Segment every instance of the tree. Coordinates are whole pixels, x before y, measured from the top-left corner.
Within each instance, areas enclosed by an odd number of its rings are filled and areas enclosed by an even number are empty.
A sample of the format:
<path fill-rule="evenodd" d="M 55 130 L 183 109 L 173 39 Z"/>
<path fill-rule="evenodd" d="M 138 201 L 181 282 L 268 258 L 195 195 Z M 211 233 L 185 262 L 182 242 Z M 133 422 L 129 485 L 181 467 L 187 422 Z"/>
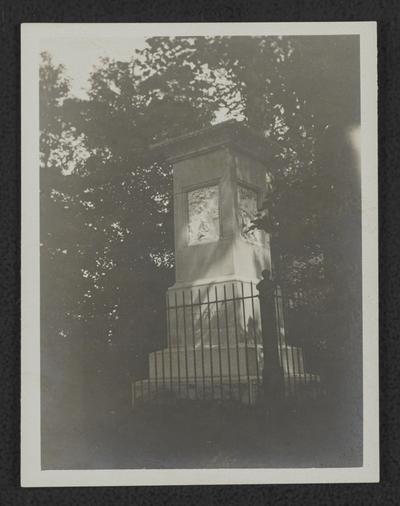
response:
<path fill-rule="evenodd" d="M 39 94 L 40 102 L 40 219 L 41 324 L 41 375 L 42 422 L 44 438 L 44 445 L 52 445 L 51 435 L 53 431 L 65 426 L 72 430 L 81 424 L 80 415 L 84 412 L 78 406 L 83 400 L 81 393 L 82 373 L 78 358 L 82 343 L 79 337 L 71 340 L 71 335 L 79 336 L 81 329 L 77 329 L 77 317 L 80 313 L 87 282 L 81 273 L 80 267 L 86 252 L 79 247 L 79 240 L 81 233 L 81 212 L 78 196 L 80 192 L 78 173 L 84 163 L 86 154 L 79 137 L 71 124 L 64 120 L 63 105 L 69 93 L 69 83 L 62 66 L 54 64 L 49 54 L 42 53 Z M 71 406 L 76 406 L 73 410 L 67 409 Z"/>
<path fill-rule="evenodd" d="M 75 323 L 65 331 L 72 340 L 81 344 L 81 361 L 85 364 L 86 384 L 92 385 L 85 398 L 93 405 L 102 405 L 104 410 L 124 390 L 124 404 L 129 405 L 130 376 L 146 375 L 147 353 L 164 345 L 165 333 L 164 293 L 173 280 L 172 178 L 170 166 L 149 157 L 149 148 L 154 142 L 208 125 L 213 117 L 212 101 L 201 100 L 203 84 L 185 61 L 185 56 L 174 53 L 174 44 L 168 45 L 163 49 L 171 57 L 166 65 L 152 41 L 139 58 L 135 58 L 129 63 L 104 59 L 92 73 L 89 97 L 86 101 L 64 96 L 57 101 L 57 122 L 48 129 L 57 140 L 57 157 L 53 152 L 48 158 L 58 162 L 62 169 L 56 183 L 47 172 L 46 183 L 60 206 L 61 213 L 53 220 L 59 225 L 66 221 L 69 228 L 62 229 L 65 236 L 55 238 L 55 242 L 69 242 L 66 257 L 74 271 L 70 276 L 75 288 L 62 276 L 57 278 L 68 287 L 68 295 L 59 289 L 62 301 L 55 303 L 55 312 L 65 328 L 65 320 Z M 79 160 L 65 169 L 71 153 L 70 147 L 79 140 L 83 152 L 71 151 Z M 49 88 L 49 72 L 42 72 L 43 88 Z M 68 311 L 62 309 L 70 295 L 74 306 Z M 54 279 L 49 263 L 42 275 Z M 57 256 L 53 264 L 60 274 L 61 258 Z M 56 287 L 50 285 L 45 297 L 49 298 Z M 44 246 L 47 255 L 52 251 L 48 240 Z M 49 223 L 44 223 L 44 234 L 53 226 Z M 175 68 L 173 54 L 182 64 Z M 99 393 L 105 393 L 106 398 L 94 400 Z M 68 134 L 70 143 L 59 141 Z"/>
<path fill-rule="evenodd" d="M 80 190 L 76 175 L 84 162 L 82 139 L 77 136 L 73 126 L 65 122 L 63 115 L 63 104 L 68 95 L 69 85 L 62 66 L 53 64 L 51 57 L 46 53 L 42 53 L 42 64 L 40 68 L 40 148 L 41 154 L 40 177 L 41 246 L 41 275 L 42 323 L 46 335 L 67 335 L 68 316 L 77 312 L 77 304 L 76 291 L 81 295 L 85 282 L 76 266 L 76 260 L 80 253 L 76 243 L 79 226 L 79 211 L 77 207 L 77 194 Z"/>

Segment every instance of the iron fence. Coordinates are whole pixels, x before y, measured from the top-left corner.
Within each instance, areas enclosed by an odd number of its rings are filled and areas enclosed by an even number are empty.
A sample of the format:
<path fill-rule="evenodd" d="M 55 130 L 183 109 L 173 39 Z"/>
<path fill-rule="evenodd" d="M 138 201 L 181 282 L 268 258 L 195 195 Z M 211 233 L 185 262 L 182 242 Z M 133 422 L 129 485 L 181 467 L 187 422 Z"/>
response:
<path fill-rule="evenodd" d="M 148 377 L 134 382 L 132 386 L 133 404 L 152 399 L 175 397 L 192 399 L 238 400 L 252 405 L 262 397 L 264 376 L 264 340 L 272 337 L 264 334 L 261 323 L 261 312 L 267 310 L 261 305 L 257 289 L 254 283 L 235 282 L 182 290 L 170 289 L 166 297 L 167 341 L 164 349 L 149 354 Z M 316 396 L 321 388 L 319 375 L 307 371 L 303 350 L 298 346 L 288 344 L 285 321 L 290 311 L 291 301 L 283 295 L 281 288 L 275 288 L 276 335 L 280 370 L 284 383 L 285 396 L 304 394 Z"/>

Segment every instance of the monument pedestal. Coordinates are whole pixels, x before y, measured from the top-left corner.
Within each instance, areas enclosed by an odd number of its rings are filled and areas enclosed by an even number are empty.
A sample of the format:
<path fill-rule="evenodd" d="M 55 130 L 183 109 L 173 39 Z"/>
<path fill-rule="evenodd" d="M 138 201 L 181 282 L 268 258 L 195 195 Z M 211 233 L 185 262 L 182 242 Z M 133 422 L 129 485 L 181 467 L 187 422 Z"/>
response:
<path fill-rule="evenodd" d="M 214 347 L 235 347 L 240 343 L 256 344 L 261 342 L 261 323 L 259 305 L 255 302 L 257 298 L 257 292 L 254 282 L 243 280 L 224 278 L 226 279 L 202 284 L 192 284 L 184 287 L 175 285 L 168 290 L 166 303 L 167 309 L 168 346 L 178 347 L 190 346 L 196 350 L 203 346 Z"/>

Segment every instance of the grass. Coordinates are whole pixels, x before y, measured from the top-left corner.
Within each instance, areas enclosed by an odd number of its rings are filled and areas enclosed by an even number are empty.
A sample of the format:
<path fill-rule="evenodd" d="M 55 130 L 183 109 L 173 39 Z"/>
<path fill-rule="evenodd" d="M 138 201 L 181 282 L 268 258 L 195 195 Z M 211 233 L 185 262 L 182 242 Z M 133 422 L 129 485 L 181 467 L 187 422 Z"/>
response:
<path fill-rule="evenodd" d="M 86 416 L 82 423 L 46 431 L 43 435 L 43 454 L 42 464 L 44 469 L 127 469 L 150 468 L 155 469 L 174 468 L 297 467 L 348 467 L 361 465 L 362 434 L 358 429 L 360 423 L 344 409 L 340 410 L 324 401 L 309 401 L 300 405 L 289 402 L 270 413 L 262 406 L 247 406 L 243 404 L 211 401 L 199 401 L 171 400 L 163 403 L 147 403 L 132 410 L 104 411 Z"/>

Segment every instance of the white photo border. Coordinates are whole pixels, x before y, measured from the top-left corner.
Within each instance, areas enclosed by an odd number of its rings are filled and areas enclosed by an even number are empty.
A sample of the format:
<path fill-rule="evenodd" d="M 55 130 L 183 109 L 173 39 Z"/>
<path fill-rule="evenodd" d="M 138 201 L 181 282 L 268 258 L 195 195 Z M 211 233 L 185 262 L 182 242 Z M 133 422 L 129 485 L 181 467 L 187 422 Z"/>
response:
<path fill-rule="evenodd" d="M 379 455 L 378 292 L 378 188 L 377 105 L 377 47 L 376 22 L 323 22 L 297 23 L 152 23 L 134 24 L 29 23 L 21 25 L 21 215 L 21 486 L 28 487 L 177 485 L 224 484 L 278 484 L 379 482 Z M 236 469 L 186 469 L 96 470 L 41 470 L 40 431 L 40 297 L 39 204 L 39 66 L 40 40 L 46 37 L 107 37 L 184 36 L 204 36 L 208 35 L 288 36 L 305 35 L 360 35 L 361 103 L 362 228 L 363 318 L 363 466 L 354 468 Z"/>

